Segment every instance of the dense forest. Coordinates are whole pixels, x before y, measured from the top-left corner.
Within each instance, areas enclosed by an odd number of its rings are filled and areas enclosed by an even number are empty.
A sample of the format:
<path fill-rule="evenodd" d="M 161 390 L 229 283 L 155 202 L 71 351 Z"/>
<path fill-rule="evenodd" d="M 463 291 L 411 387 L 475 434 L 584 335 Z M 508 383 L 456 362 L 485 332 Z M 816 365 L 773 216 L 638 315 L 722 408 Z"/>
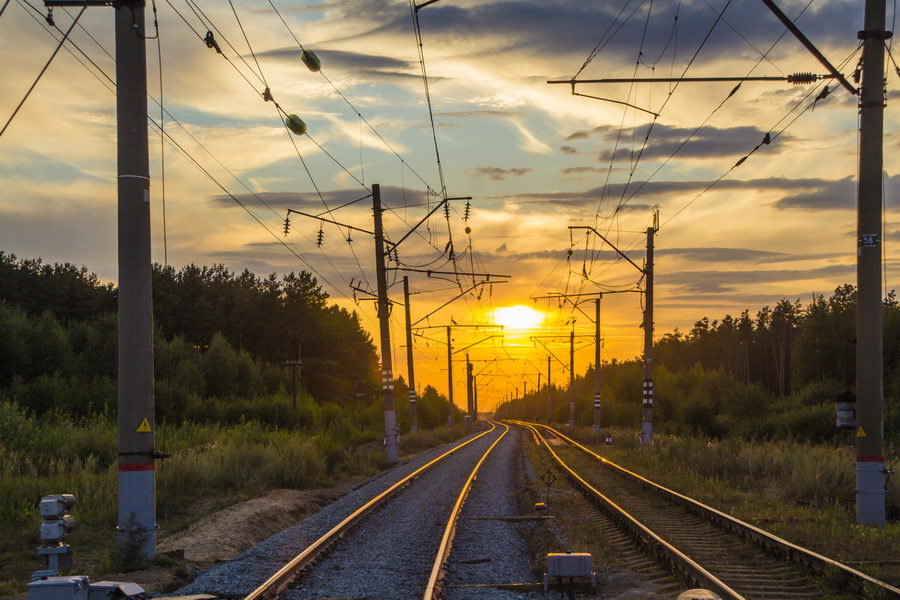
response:
<path fill-rule="evenodd" d="M 753 438 L 795 438 L 817 441 L 849 437 L 835 428 L 835 402 L 852 397 L 854 388 L 856 291 L 852 284 L 838 287 L 830 297 L 817 296 L 806 306 L 783 299 L 773 307 L 762 307 L 753 318 L 746 309 L 736 318 L 728 314 L 720 320 L 699 319 L 690 331 L 666 333 L 655 342 L 654 405 L 657 428 L 672 432 L 695 432 L 717 437 L 733 434 Z M 600 370 L 603 397 L 602 422 L 612 426 L 639 427 L 643 361 L 637 360 L 604 362 Z M 886 438 L 900 443 L 900 304 L 892 291 L 883 302 L 886 423 Z M 499 416 L 546 417 L 548 396 L 554 421 L 565 421 L 568 417 L 568 391 L 552 387 L 515 400 L 500 408 Z M 575 380 L 576 420 L 585 425 L 592 423 L 594 366 Z"/>
<path fill-rule="evenodd" d="M 276 426 L 311 427 L 345 420 L 347 426 L 378 429 L 382 420 L 376 350 L 357 314 L 328 303 L 328 296 L 308 272 L 260 277 L 248 270 L 235 274 L 220 264 L 211 267 L 188 265 L 180 270 L 155 264 L 153 272 L 157 420 L 177 423 L 186 421 L 232 423 L 249 419 Z M 39 415 L 51 411 L 79 417 L 95 416 L 114 417 L 116 402 L 116 289 L 82 267 L 66 264 L 45 264 L 39 259 L 22 259 L 0 252 L 0 400 L 9 399 Z M 432 388 L 426 388 L 420 401 L 420 424 L 427 428 L 445 423 L 450 405 Z M 291 409 L 292 373 L 284 363 L 300 356 L 298 409 Z M 406 388 L 401 380 L 397 397 L 401 427 L 407 426 Z"/>

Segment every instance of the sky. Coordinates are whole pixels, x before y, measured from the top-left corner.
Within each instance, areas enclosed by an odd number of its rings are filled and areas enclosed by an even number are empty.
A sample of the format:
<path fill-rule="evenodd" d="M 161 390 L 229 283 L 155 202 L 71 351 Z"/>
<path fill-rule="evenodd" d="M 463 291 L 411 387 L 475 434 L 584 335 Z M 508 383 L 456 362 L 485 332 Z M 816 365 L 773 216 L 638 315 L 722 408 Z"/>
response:
<path fill-rule="evenodd" d="M 576 373 L 593 361 L 593 296 L 577 307 L 537 296 L 635 290 L 641 274 L 595 235 L 569 226 L 592 226 L 642 267 L 646 229 L 658 208 L 660 228 L 655 237 L 655 334 L 689 330 L 697 319 L 758 310 L 783 298 L 802 301 L 855 281 L 855 203 L 857 148 L 855 99 L 832 82 L 803 86 L 776 82 L 702 83 L 578 84 L 576 92 L 617 102 L 572 95 L 570 85 L 547 85 L 549 79 L 769 75 L 825 71 L 757 0 L 441 0 L 418 11 L 436 137 L 447 195 L 473 199 L 452 201 L 448 220 L 441 209 L 398 247 L 400 266 L 452 270 L 446 256 L 450 231 L 458 269 L 502 275 L 425 318 L 460 291 L 457 282 L 409 271 L 412 319 L 425 327 L 414 340 L 417 385 L 448 391 L 445 324 L 478 325 L 453 329 L 454 350 L 467 347 L 479 376 L 479 407 L 486 409 L 545 374 L 549 347 L 553 382 L 567 379 L 568 331 L 576 330 Z M 281 233 L 287 208 L 316 214 L 366 196 L 373 182 L 382 186 L 387 236 L 396 242 L 435 205 L 442 185 L 408 0 L 273 0 L 288 28 L 267 1 L 180 0 L 158 0 L 159 40 L 147 40 L 149 93 L 166 107 L 164 161 L 159 130 L 150 127 L 153 260 L 177 266 L 218 263 L 263 274 L 312 269 L 334 301 L 360 313 L 364 326 L 378 339 L 374 306 L 363 291 L 375 289 L 372 236 L 324 224 L 322 247 L 316 245 L 319 222 L 294 214 L 288 236 Z M 85 265 L 105 280 L 116 281 L 115 99 L 110 82 L 69 45 L 54 60 L 0 143 L 0 251 Z M 7 118 L 57 45 L 39 10 L 14 0 L 0 19 L 0 117 Z M 780 6 L 844 74 L 851 75 L 858 63 L 856 32 L 862 28 L 862 6 L 850 0 L 781 1 Z M 629 359 L 641 355 L 641 294 L 604 295 L 602 307 L 603 358 Z M 885 121 L 885 285 L 893 290 L 898 270 L 892 249 L 899 232 L 893 212 L 897 167 L 898 121 L 891 109 L 898 77 L 890 66 Z M 112 8 L 88 8 L 70 37 L 98 67 L 114 78 Z M 543 313 L 535 329 L 496 328 L 495 308 L 526 305 Z M 397 303 L 391 317 L 394 372 L 407 376 L 402 306 Z M 331 218 L 366 230 L 373 226 L 369 198 L 331 213 Z M 262 101 L 266 84 L 281 108 L 306 122 L 310 137 L 288 134 L 272 102 Z M 464 351 L 454 356 L 455 400 L 464 403 Z M 301 62 L 298 42 L 321 57 L 322 73 L 312 72 Z M 392 269 L 390 296 L 402 302 L 401 271 Z M 67 30 L 75 10 L 55 9 L 55 25 Z M 211 28 L 224 54 L 218 54 L 201 40 Z M 151 116 L 160 123 L 159 105 L 150 101 Z M 831 93 L 812 104 L 827 84 Z"/>

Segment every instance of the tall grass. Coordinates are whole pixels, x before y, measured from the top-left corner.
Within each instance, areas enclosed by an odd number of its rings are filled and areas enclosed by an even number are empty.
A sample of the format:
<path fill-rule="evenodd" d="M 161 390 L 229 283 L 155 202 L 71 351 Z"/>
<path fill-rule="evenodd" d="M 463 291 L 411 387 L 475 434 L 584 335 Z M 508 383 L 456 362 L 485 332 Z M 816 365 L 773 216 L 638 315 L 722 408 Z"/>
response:
<path fill-rule="evenodd" d="M 764 491 L 788 502 L 804 502 L 817 504 L 833 501 L 851 502 L 854 498 L 854 449 L 844 446 L 834 446 L 785 440 L 762 442 L 743 440 L 739 438 L 712 439 L 692 436 L 679 437 L 656 434 L 654 446 L 635 452 L 638 447 L 637 439 L 630 430 L 617 430 L 613 432 L 616 445 L 612 448 L 602 447 L 601 454 L 614 455 L 635 469 L 658 469 L 662 467 L 673 477 L 683 480 L 687 477 L 725 482 L 731 487 L 746 491 Z M 889 482 L 889 503 L 900 507 L 900 478 L 894 477 Z M 601 439 L 588 428 L 577 430 L 579 438 L 600 446 Z"/>
<path fill-rule="evenodd" d="M 85 571 L 113 566 L 102 562 L 102 557 L 85 551 L 98 545 L 111 555 L 116 521 L 116 425 L 100 417 L 76 421 L 61 415 L 45 415 L 38 419 L 12 403 L 0 403 L 0 596 L 21 591 L 29 573 L 38 567 L 34 549 L 38 544 L 37 528 L 40 521 L 36 503 L 44 494 L 73 493 L 78 501 L 72 512 L 80 526 L 69 540 L 76 552 L 76 568 Z M 274 428 L 254 421 L 228 426 L 212 424 L 159 425 L 156 434 L 157 448 L 172 455 L 157 467 L 157 495 L 163 532 L 170 525 L 192 517 L 192 506 L 202 497 L 239 499 L 250 497 L 275 488 L 299 489 L 326 486 L 345 475 L 371 475 L 379 469 L 383 456 L 380 433 L 335 423 L 333 427 L 307 433 Z M 443 428 L 403 436 L 403 450 L 408 453 L 461 436 L 462 430 Z"/>
<path fill-rule="evenodd" d="M 900 555 L 900 522 L 891 521 L 883 530 L 855 525 L 853 502 L 855 493 L 854 452 L 852 448 L 785 440 L 760 442 L 731 438 L 716 440 L 707 438 L 654 435 L 654 446 L 640 448 L 633 430 L 612 430 L 614 446 L 604 446 L 600 437 L 587 428 L 578 428 L 572 435 L 593 447 L 601 455 L 657 482 L 757 525 L 789 540 L 843 561 L 859 561 L 864 571 L 895 584 L 900 583 L 900 565 L 882 562 Z M 900 480 L 894 476 L 889 482 L 888 506 L 900 507 Z"/>

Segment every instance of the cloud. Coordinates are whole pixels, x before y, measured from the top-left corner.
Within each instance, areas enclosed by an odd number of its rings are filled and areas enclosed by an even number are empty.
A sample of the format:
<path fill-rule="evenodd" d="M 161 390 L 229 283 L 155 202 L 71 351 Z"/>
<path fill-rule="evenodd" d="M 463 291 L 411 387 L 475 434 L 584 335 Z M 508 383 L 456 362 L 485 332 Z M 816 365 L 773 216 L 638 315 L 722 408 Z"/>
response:
<path fill-rule="evenodd" d="M 717 158 L 724 156 L 743 156 L 756 144 L 761 141 L 767 132 L 755 126 L 739 126 L 722 128 L 710 126 L 695 128 L 677 127 L 656 123 L 652 129 L 649 141 L 642 151 L 642 159 L 664 158 L 676 152 L 680 158 L 692 158 L 696 159 Z M 587 140 L 595 137 L 604 142 L 612 144 L 618 139 L 644 140 L 648 132 L 648 125 L 634 128 L 624 128 L 620 134 L 617 128 L 610 126 L 599 126 L 592 129 L 573 132 L 564 139 L 567 141 Z M 597 157 L 602 162 L 631 160 L 633 148 L 620 145 L 613 156 L 613 149 L 602 150 Z M 781 134 L 778 139 L 778 147 L 782 148 L 784 143 L 791 140 L 790 134 Z M 690 143 L 684 143 L 690 136 Z"/>
<path fill-rule="evenodd" d="M 692 248 L 670 248 L 657 250 L 658 255 L 680 256 L 697 262 L 759 262 L 763 261 L 767 262 L 794 259 L 795 256 L 787 253 L 767 251 L 744 248 L 710 247 L 694 247 Z"/>
<path fill-rule="evenodd" d="M 325 211 L 322 201 L 315 192 L 259 192 L 255 194 L 246 193 L 233 195 L 241 202 L 252 205 L 258 205 L 264 203 L 274 208 L 312 209 L 317 212 Z M 364 190 L 358 189 L 343 189 L 322 192 L 322 196 L 331 210 L 335 208 L 366 196 Z M 397 198 L 405 197 L 416 198 L 422 195 L 421 190 L 405 189 L 398 186 L 381 185 L 382 195 L 386 197 Z M 231 206 L 235 203 L 230 195 L 215 195 L 210 198 L 216 204 L 227 206 Z M 371 207 L 371 202 L 364 199 L 359 201 L 358 206 Z M 404 208 L 399 203 L 395 208 Z"/>
<path fill-rule="evenodd" d="M 573 174 L 601 172 L 605 172 L 607 170 L 596 167 L 590 166 L 578 166 L 574 167 L 563 168 L 559 170 L 564 174 Z"/>
<path fill-rule="evenodd" d="M 857 203 L 857 181 L 853 175 L 837 180 L 821 180 L 817 182 L 811 181 L 807 188 L 802 191 L 785 196 L 773 203 L 774 208 L 786 210 L 795 209 L 811 211 L 846 210 L 855 210 Z M 890 190 L 900 183 L 900 175 L 887 175 L 884 182 L 887 193 L 885 197 L 888 205 L 892 205 L 896 203 Z"/>
<path fill-rule="evenodd" d="M 507 169 L 496 167 L 478 167 L 469 170 L 473 175 L 480 178 L 486 177 L 494 181 L 502 181 L 511 176 L 519 177 L 534 171 L 532 168 L 513 168 Z"/>
<path fill-rule="evenodd" d="M 578 149 L 572 146 L 565 145 L 560 148 L 561 151 L 565 154 L 574 154 L 578 153 Z"/>
<path fill-rule="evenodd" d="M 495 196 L 495 198 L 517 201 L 538 200 L 552 205 L 581 206 L 593 204 L 605 199 L 631 198 L 639 193 L 642 198 L 664 196 L 669 197 L 700 192 L 714 182 L 706 180 L 662 180 L 660 181 L 634 181 L 627 185 L 623 183 L 612 183 L 605 187 L 601 186 L 578 192 L 540 192 Z M 812 189 L 827 188 L 834 184 L 845 180 L 830 180 L 818 178 L 800 178 L 768 177 L 745 180 L 733 180 L 725 179 L 717 183 L 712 190 L 744 190 L 789 192 L 797 190 L 796 195 L 802 195 Z M 627 210 L 630 204 L 625 204 L 618 211 Z"/>
<path fill-rule="evenodd" d="M 808 280 L 840 276 L 844 277 L 853 275 L 856 271 L 856 266 L 852 264 L 838 264 L 812 269 L 803 269 L 728 271 L 715 270 L 699 271 L 685 271 L 669 273 L 662 272 L 657 274 L 658 283 L 677 286 L 681 292 L 715 293 L 735 291 L 734 285 L 740 285 Z"/>
<path fill-rule="evenodd" d="M 826 210 L 852 210 L 856 204 L 856 182 L 854 176 L 848 176 L 842 179 L 831 181 L 821 181 L 819 185 L 810 186 L 807 190 L 785 196 L 773 203 L 774 207 L 779 209 Z"/>
<path fill-rule="evenodd" d="M 315 51 L 321 60 L 323 68 L 343 70 L 379 69 L 390 69 L 395 70 L 411 68 L 411 64 L 407 61 L 387 56 L 338 50 L 331 50 L 316 48 Z M 301 61 L 299 48 L 293 47 L 287 47 L 269 50 L 259 53 L 259 56 L 295 62 L 299 66 L 306 68 Z"/>
<path fill-rule="evenodd" d="M 641 18 L 647 13 L 642 3 L 620 15 L 620 3 L 556 0 L 551 3 L 534 0 L 507 0 L 473 5 L 435 4 L 420 12 L 420 18 L 430 44 L 453 43 L 459 46 L 478 42 L 491 50 L 491 56 L 503 51 L 518 51 L 542 58 L 551 57 L 584 58 L 597 43 L 598 32 L 614 27 L 595 63 L 632 65 L 645 22 L 648 27 L 643 50 L 648 61 L 671 56 L 672 48 L 668 41 L 673 30 L 676 5 L 654 6 L 651 20 Z M 777 22 L 770 13 L 751 3 L 732 3 L 705 43 L 693 64 L 700 65 L 721 60 L 723 56 L 756 58 L 759 54 L 753 47 L 737 40 L 730 26 L 737 25 L 743 37 L 758 47 L 771 45 L 772 29 Z M 342 37 L 341 42 L 374 35 L 409 36 L 409 17 L 405 3 L 382 0 L 355 0 L 347 2 L 335 16 L 360 25 L 361 31 Z M 839 0 L 819 6 L 801 21 L 805 33 L 819 45 L 838 44 L 847 47 L 847 40 L 854 39 L 860 11 L 856 3 Z M 679 51 L 685 43 L 695 49 L 717 20 L 720 8 L 701 2 L 679 4 L 678 27 Z M 591 64 L 585 71 L 588 76 L 599 69 Z M 552 78 L 568 78 L 574 73 L 567 71 Z M 372 28 L 372 21 L 381 24 Z"/>
<path fill-rule="evenodd" d="M 453 111 L 445 112 L 436 112 L 435 117 L 465 118 L 505 118 L 519 115 L 516 111 L 509 109 L 481 109 L 479 110 Z"/>
<path fill-rule="evenodd" d="M 408 61 L 384 55 L 360 53 L 349 51 L 316 48 L 315 52 L 322 61 L 323 70 L 342 72 L 364 80 L 417 79 L 422 76 L 414 70 L 414 65 Z M 292 47 L 271 49 L 257 54 L 260 56 L 295 65 L 299 68 L 306 68 L 301 62 L 299 49 Z M 429 76 L 429 81 L 440 81 L 448 78 L 439 76 Z"/>

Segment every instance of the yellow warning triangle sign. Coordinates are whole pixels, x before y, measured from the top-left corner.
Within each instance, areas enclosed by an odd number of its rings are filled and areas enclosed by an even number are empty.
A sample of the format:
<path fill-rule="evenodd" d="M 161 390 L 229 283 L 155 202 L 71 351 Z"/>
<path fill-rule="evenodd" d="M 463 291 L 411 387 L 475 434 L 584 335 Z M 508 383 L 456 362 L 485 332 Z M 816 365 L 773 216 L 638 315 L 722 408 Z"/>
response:
<path fill-rule="evenodd" d="M 868 436 L 861 426 L 859 426 L 856 433 L 856 437 L 859 438 L 864 438 Z"/>
<path fill-rule="evenodd" d="M 148 418 L 145 417 L 138 426 L 135 431 L 138 432 L 151 432 L 150 424 Z"/>

